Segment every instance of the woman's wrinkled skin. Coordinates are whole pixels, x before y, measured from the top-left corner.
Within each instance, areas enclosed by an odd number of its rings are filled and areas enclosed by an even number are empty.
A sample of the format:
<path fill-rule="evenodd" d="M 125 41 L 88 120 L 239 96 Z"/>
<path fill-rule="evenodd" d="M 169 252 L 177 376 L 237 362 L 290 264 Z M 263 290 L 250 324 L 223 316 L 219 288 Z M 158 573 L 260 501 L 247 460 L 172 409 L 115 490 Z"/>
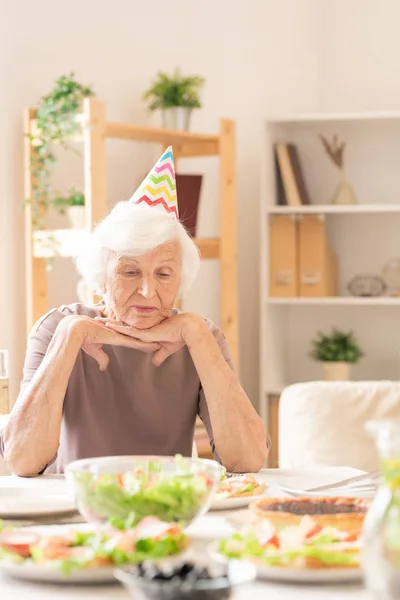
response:
<path fill-rule="evenodd" d="M 113 256 L 110 261 L 108 270 L 109 276 L 107 280 L 105 292 L 107 299 L 107 306 L 104 312 L 104 316 L 112 320 L 140 329 L 148 329 L 157 325 L 165 319 L 172 316 L 172 310 L 180 288 L 181 256 L 181 249 L 178 241 L 173 240 L 139 257 Z M 145 307 L 150 307 L 149 312 L 144 312 Z"/>

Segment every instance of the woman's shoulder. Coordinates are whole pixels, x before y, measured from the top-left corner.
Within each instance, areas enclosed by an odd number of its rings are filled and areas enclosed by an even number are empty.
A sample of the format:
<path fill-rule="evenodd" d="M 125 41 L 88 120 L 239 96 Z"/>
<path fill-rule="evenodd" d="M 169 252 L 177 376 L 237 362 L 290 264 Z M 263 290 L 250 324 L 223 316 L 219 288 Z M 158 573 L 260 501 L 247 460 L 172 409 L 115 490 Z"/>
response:
<path fill-rule="evenodd" d="M 49 333 L 53 333 L 62 319 L 68 316 L 75 315 L 80 315 L 94 318 L 101 315 L 102 304 L 90 305 L 86 305 L 79 303 L 75 303 L 67 305 L 63 305 L 58 308 L 54 308 L 41 317 L 35 324 L 32 330 L 32 333 L 37 334 L 48 332 Z"/>

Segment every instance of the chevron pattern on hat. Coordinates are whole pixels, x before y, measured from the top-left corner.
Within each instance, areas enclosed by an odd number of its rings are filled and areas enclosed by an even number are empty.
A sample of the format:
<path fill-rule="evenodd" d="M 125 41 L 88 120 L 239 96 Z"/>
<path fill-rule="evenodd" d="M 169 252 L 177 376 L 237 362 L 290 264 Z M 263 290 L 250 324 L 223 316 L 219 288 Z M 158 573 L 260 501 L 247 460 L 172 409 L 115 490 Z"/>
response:
<path fill-rule="evenodd" d="M 168 213 L 173 213 L 177 219 L 179 219 L 176 186 L 173 151 L 170 145 L 166 150 L 129 201 L 135 204 L 145 203 L 149 206 L 164 210 Z"/>

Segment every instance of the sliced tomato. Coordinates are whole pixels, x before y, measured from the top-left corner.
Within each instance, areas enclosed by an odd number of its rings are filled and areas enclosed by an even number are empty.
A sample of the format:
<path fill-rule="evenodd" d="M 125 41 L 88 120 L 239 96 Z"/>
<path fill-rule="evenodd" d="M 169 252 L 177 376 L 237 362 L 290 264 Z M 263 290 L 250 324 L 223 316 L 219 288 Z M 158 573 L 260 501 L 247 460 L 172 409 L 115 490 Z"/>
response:
<path fill-rule="evenodd" d="M 267 543 L 267 545 L 271 545 L 278 549 L 280 548 L 280 544 L 279 539 L 276 533 Z"/>
<path fill-rule="evenodd" d="M 345 538 L 344 537 L 343 541 L 348 542 L 350 542 L 358 540 L 361 534 L 361 529 L 356 529 L 356 530 L 349 532 Z"/>
<path fill-rule="evenodd" d="M 122 474 L 117 474 L 115 477 L 117 484 L 121 487 L 123 487 L 123 478 Z"/>
<path fill-rule="evenodd" d="M 136 539 L 140 539 L 151 538 L 155 540 L 162 539 L 165 535 L 169 535 L 173 536 L 180 533 L 180 529 L 179 525 L 172 523 L 167 523 L 160 521 L 157 517 L 149 516 L 143 519 L 134 529 L 136 535 Z"/>
<path fill-rule="evenodd" d="M 0 547 L 20 555 L 25 558 L 30 556 L 30 547 L 38 543 L 40 539 L 39 535 L 35 533 L 31 532 L 14 532 L 4 532 L 0 534 Z"/>
<path fill-rule="evenodd" d="M 306 533 L 305 538 L 308 539 L 312 538 L 313 537 L 322 531 L 323 527 L 321 524 L 316 524 L 316 525 Z"/>

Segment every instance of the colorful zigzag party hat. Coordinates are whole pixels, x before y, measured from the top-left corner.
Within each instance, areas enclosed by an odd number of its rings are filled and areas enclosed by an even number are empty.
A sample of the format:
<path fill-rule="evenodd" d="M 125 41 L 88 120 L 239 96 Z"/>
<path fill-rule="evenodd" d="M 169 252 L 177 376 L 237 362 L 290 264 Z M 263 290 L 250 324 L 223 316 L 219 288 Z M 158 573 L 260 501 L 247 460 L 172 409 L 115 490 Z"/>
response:
<path fill-rule="evenodd" d="M 138 188 L 129 201 L 135 204 L 145 203 L 151 207 L 162 208 L 168 213 L 173 213 L 177 219 L 179 219 L 176 186 L 173 151 L 170 145 Z"/>

